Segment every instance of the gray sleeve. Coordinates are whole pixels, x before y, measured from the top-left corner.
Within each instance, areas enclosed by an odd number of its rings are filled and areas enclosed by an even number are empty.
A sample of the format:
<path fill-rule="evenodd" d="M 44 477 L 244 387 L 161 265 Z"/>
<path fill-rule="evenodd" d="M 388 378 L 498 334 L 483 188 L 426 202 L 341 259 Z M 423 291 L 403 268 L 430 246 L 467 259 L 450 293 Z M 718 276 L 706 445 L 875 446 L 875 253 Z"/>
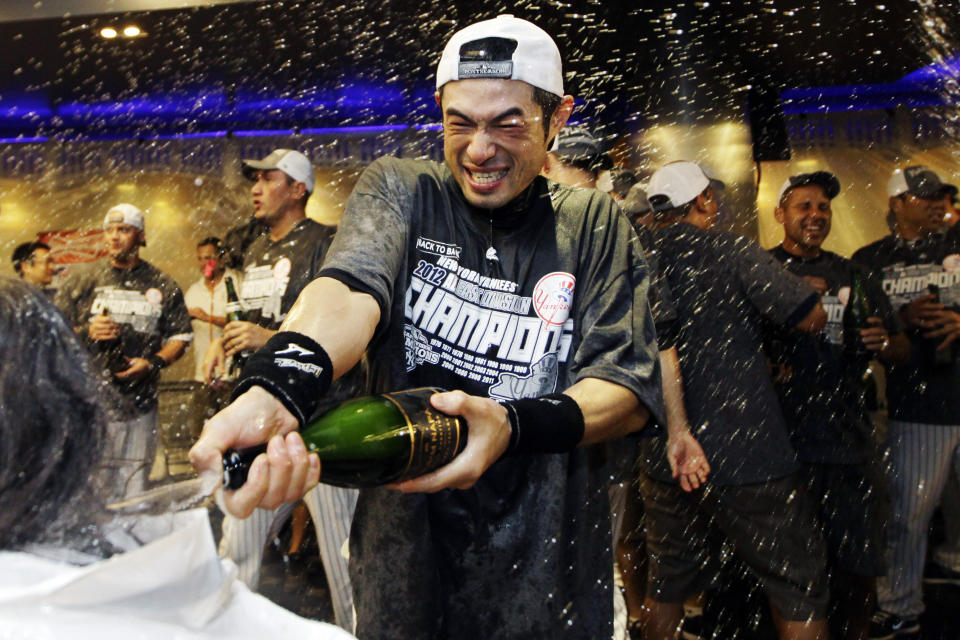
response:
<path fill-rule="evenodd" d="M 406 251 L 411 211 L 411 196 L 403 184 L 395 159 L 383 158 L 374 162 L 363 172 L 346 204 L 345 211 L 326 259 L 319 275 L 337 279 L 354 289 L 370 294 L 377 300 L 381 311 L 380 328 L 386 326 L 389 321 L 395 279 L 401 268 Z"/>
<path fill-rule="evenodd" d="M 745 296 L 761 314 L 783 327 L 792 327 L 812 310 L 819 298 L 813 287 L 802 278 L 791 273 L 768 252 L 753 241 L 738 237 L 733 243 L 735 254 L 737 258 L 737 267 L 735 275 Z"/>
<path fill-rule="evenodd" d="M 57 290 L 54 301 L 55 305 L 60 309 L 70 326 L 74 328 L 82 326 L 83 322 L 83 311 L 80 307 L 79 300 L 82 294 L 83 284 L 86 280 L 82 276 L 83 271 L 82 267 L 75 267 L 73 272 L 61 283 Z"/>
<path fill-rule="evenodd" d="M 578 314 L 577 320 L 583 334 L 573 358 L 572 372 L 577 380 L 588 377 L 606 380 L 630 389 L 650 412 L 653 422 L 665 425 L 656 334 L 648 298 L 650 282 L 648 269 L 639 240 L 627 221 L 612 206 L 608 212 L 602 212 L 591 226 L 594 232 L 586 236 L 590 245 L 583 255 L 587 262 L 586 268 L 580 272 L 584 282 L 577 282 Z M 648 429 L 643 432 L 648 435 L 652 430 Z"/>
<path fill-rule="evenodd" d="M 661 270 L 655 240 L 651 232 L 644 227 L 633 227 L 638 237 L 648 266 L 650 277 L 648 293 L 648 300 L 656 328 L 658 348 L 662 351 L 675 346 L 675 339 L 673 329 L 677 318 L 677 314 L 671 289 Z"/>

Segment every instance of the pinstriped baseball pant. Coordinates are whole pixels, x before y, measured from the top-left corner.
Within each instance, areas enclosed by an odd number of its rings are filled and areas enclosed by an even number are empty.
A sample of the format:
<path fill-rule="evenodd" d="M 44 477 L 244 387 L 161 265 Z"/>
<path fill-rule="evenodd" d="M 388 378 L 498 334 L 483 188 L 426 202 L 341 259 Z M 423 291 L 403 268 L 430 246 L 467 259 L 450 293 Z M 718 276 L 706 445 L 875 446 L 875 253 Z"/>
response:
<path fill-rule="evenodd" d="M 115 493 L 110 499 L 119 499 L 136 495 L 146 491 L 148 484 L 148 476 L 156 447 L 158 427 L 158 411 L 154 409 L 148 412 L 126 420 L 108 423 L 104 455 L 102 461 L 103 466 L 112 469 L 113 479 L 110 484 L 111 488 Z"/>
<path fill-rule="evenodd" d="M 960 572 L 960 466 L 954 464 L 953 472 L 948 479 L 944 492 L 941 498 L 941 511 L 944 521 L 945 540 L 932 554 L 933 560 L 942 567 L 951 570 Z"/>
<path fill-rule="evenodd" d="M 347 558 L 342 552 L 346 545 L 359 491 L 320 484 L 304 496 L 303 500 L 311 515 L 317 537 L 319 550 L 331 595 L 336 625 L 352 633 L 355 627 L 352 591 L 349 579 Z M 232 559 L 239 567 L 239 578 L 253 590 L 257 589 L 264 548 L 268 540 L 277 534 L 296 505 L 290 502 L 275 510 L 256 509 L 250 517 L 242 520 L 225 515 L 223 525 L 223 533 L 219 550 L 220 556 Z"/>
<path fill-rule="evenodd" d="M 888 427 L 888 446 L 890 450 L 890 462 L 888 472 L 891 506 L 890 520 L 888 524 L 887 558 L 888 575 L 878 581 L 878 607 L 902 617 L 916 616 L 924 611 L 922 587 L 923 574 L 926 557 L 928 527 L 953 465 L 960 463 L 960 425 L 936 425 L 890 420 Z"/>

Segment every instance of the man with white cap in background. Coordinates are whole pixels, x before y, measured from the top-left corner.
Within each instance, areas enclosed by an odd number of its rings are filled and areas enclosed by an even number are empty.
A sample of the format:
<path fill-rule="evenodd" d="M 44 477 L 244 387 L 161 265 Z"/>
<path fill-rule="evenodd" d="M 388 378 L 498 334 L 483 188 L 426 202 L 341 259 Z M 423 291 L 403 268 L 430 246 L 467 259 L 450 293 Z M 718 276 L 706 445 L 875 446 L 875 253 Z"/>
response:
<path fill-rule="evenodd" d="M 794 454 L 761 349 L 760 328 L 765 321 L 802 331 L 816 331 L 823 328 L 826 317 L 816 292 L 804 280 L 790 274 L 754 242 L 735 235 L 708 230 L 718 211 L 716 184 L 693 162 L 674 162 L 657 170 L 646 188 L 659 230 L 654 235 L 659 270 L 672 294 L 677 319 L 668 327 L 679 356 L 687 414 L 692 434 L 701 444 L 712 469 L 709 481 L 700 489 L 685 493 L 672 478 L 666 462 L 664 437 L 643 440 L 641 489 L 646 517 L 649 576 L 647 600 L 647 640 L 673 640 L 684 615 L 684 600 L 712 585 L 719 560 L 709 541 L 713 527 L 732 543 L 736 553 L 760 581 L 770 601 L 780 638 L 827 638 L 825 548 L 815 528 L 812 507 L 803 497 Z"/>
<path fill-rule="evenodd" d="M 84 341 L 121 400 L 117 409 L 120 420 L 109 425 L 110 462 L 117 468 L 118 497 L 140 493 L 145 489 L 157 440 L 157 385 L 162 369 L 180 358 L 192 338 L 190 319 L 180 288 L 172 278 L 141 258 L 138 251 L 146 244 L 144 213 L 133 204 L 122 203 L 109 209 L 103 222 L 104 238 L 108 255 L 106 259 L 76 267 L 57 291 L 56 302 Z"/>
<path fill-rule="evenodd" d="M 257 236 L 244 251 L 242 279 L 238 294 L 248 320 L 227 322 L 222 337 L 211 344 L 205 365 L 208 380 L 225 375 L 226 357 L 238 358 L 261 347 L 275 334 L 303 288 L 317 277 L 336 229 L 306 217 L 306 204 L 315 187 L 313 168 L 308 158 L 298 151 L 280 148 L 260 160 L 243 160 L 243 175 L 252 181 L 251 194 L 255 220 L 265 225 L 269 231 Z M 311 515 L 331 597 L 336 624 L 349 631 L 353 630 L 353 605 L 346 558 L 340 552 L 348 537 L 357 491 L 321 484 L 303 497 Z M 241 579 L 254 591 L 258 586 L 264 546 L 283 524 L 293 509 L 292 503 L 277 509 L 257 509 L 249 518 L 241 520 L 225 515 L 220 553 L 238 563 Z M 340 380 L 316 411 L 322 411 L 330 405 L 362 394 L 365 389 L 365 367 L 358 366 Z"/>
<path fill-rule="evenodd" d="M 870 638 L 882 639 L 919 634 L 918 616 L 924 611 L 922 580 L 926 558 L 928 526 L 952 468 L 960 462 L 960 360 L 960 237 L 955 230 L 943 231 L 944 196 L 957 193 L 957 187 L 943 182 L 935 172 L 921 164 L 895 170 L 886 186 L 894 232 L 854 253 L 852 259 L 866 266 L 877 276 L 904 324 L 913 349 L 908 362 L 887 367 L 888 437 L 890 460 L 888 479 L 892 514 L 887 529 L 887 576 L 878 581 L 878 607 Z M 956 574 L 959 567 L 940 567 L 941 572 Z"/>
<path fill-rule="evenodd" d="M 305 289 L 277 337 L 256 354 L 258 380 L 241 377 L 235 402 L 209 422 L 190 455 L 198 469 L 217 469 L 224 449 L 269 441 L 267 455 L 257 457 L 245 487 L 224 496 L 225 505 L 241 516 L 258 506 L 293 499 L 323 476 L 319 459 L 307 454 L 295 429 L 333 378 L 350 367 L 369 346 L 377 392 L 435 385 L 452 391 L 432 396 L 433 408 L 467 419 L 470 434 L 465 449 L 444 467 L 394 486 L 362 490 L 351 534 L 351 573 L 361 638 L 483 638 L 612 637 L 612 567 L 605 449 L 591 445 L 641 429 L 651 416 L 663 422 L 653 324 L 647 303 L 647 269 L 631 228 L 612 200 L 592 190 L 563 187 L 539 177 L 551 139 L 563 128 L 574 102 L 563 90 L 560 52 L 548 34 L 528 22 L 504 15 L 461 29 L 447 44 L 437 70 L 436 98 L 443 115 L 445 164 L 392 158 L 379 158 L 363 173 L 351 195 L 320 278 Z M 279 350 L 312 373 L 297 374 L 272 356 Z M 261 429 L 249 429 L 250 417 L 260 421 Z"/>

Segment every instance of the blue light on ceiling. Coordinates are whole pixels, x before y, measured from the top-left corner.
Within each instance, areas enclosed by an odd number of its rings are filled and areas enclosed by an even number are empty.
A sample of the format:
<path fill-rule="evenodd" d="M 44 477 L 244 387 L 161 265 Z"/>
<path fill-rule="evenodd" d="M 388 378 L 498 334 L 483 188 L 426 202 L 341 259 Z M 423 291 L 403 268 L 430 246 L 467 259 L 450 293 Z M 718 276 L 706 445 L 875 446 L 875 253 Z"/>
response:
<path fill-rule="evenodd" d="M 377 125 L 357 126 L 305 128 L 300 130 L 301 135 L 330 135 L 360 133 L 375 133 L 406 130 L 410 128 L 410 125 L 403 124 L 399 125 Z"/>
<path fill-rule="evenodd" d="M 282 129 L 280 130 L 241 130 L 233 131 L 232 134 L 237 137 L 250 137 L 273 136 L 286 136 L 295 135 L 297 132 L 293 129 Z"/>
<path fill-rule="evenodd" d="M 12 144 L 35 143 L 41 143 L 45 142 L 49 139 L 44 136 L 39 136 L 35 137 L 20 137 L 0 138 L 0 144 Z"/>
<path fill-rule="evenodd" d="M 901 105 L 912 108 L 917 108 L 948 105 L 956 102 L 956 97 L 943 89 L 944 80 L 960 77 L 960 55 L 919 69 L 892 83 L 796 88 L 783 91 L 780 96 L 784 114 L 841 112 L 888 109 Z"/>
<path fill-rule="evenodd" d="M 181 95 L 169 94 L 157 94 L 127 100 L 102 102 L 98 103 L 71 102 L 56 106 L 55 114 L 64 118 L 82 121 L 86 121 L 98 118 L 115 118 L 122 119 L 134 117 L 193 117 L 209 112 L 223 111 L 227 106 L 226 96 L 214 94 Z"/>
<path fill-rule="evenodd" d="M 229 131 L 211 131 L 207 132 L 182 133 L 164 135 L 144 136 L 143 139 L 148 140 L 158 140 L 156 141 L 173 140 L 202 139 L 207 138 L 222 138 L 229 135 Z"/>

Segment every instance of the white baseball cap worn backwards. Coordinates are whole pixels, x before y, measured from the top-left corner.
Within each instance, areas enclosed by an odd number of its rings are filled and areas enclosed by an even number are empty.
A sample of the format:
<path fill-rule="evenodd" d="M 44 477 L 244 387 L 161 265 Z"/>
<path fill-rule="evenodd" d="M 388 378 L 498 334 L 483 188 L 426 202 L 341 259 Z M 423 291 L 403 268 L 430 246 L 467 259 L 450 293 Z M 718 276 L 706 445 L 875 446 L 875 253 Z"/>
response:
<path fill-rule="evenodd" d="M 122 224 L 137 228 L 142 232 L 145 231 L 144 212 L 134 205 L 127 203 L 121 203 L 110 208 L 107 212 L 104 219 L 103 226 L 105 228 L 110 224 Z M 146 242 L 142 239 L 141 244 L 145 246 Z"/>
<path fill-rule="evenodd" d="M 655 212 L 660 212 L 679 207 L 693 200 L 709 186 L 715 189 L 723 189 L 725 185 L 721 181 L 710 178 L 696 163 L 685 161 L 678 161 L 667 164 L 656 171 L 651 178 L 647 187 L 647 194 L 650 204 Z"/>
<path fill-rule="evenodd" d="M 437 68 L 436 87 L 438 91 L 446 82 L 478 78 L 498 78 L 520 80 L 557 96 L 563 97 L 562 65 L 559 50 L 550 36 L 544 31 L 530 22 L 505 14 L 493 19 L 472 24 L 457 32 L 446 45 Z"/>

